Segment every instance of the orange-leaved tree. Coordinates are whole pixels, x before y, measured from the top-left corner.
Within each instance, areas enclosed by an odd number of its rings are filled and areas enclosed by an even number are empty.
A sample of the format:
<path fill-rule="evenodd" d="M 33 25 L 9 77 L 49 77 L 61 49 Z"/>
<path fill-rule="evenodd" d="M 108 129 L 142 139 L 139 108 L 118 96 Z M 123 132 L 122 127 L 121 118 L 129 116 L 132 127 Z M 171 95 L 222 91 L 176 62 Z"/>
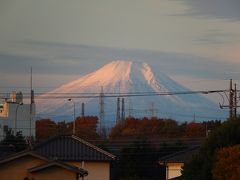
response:
<path fill-rule="evenodd" d="M 206 128 L 205 128 L 203 123 L 192 122 L 188 124 L 187 125 L 185 131 L 186 136 L 189 137 L 193 138 L 196 137 L 204 137 L 206 134 Z"/>
<path fill-rule="evenodd" d="M 85 139 L 90 140 L 95 140 L 99 137 L 96 131 L 97 127 L 98 119 L 98 117 L 94 116 L 85 116 L 81 117 L 77 117 L 76 122 L 75 120 L 76 130 L 76 136 L 78 136 Z"/>
<path fill-rule="evenodd" d="M 215 179 L 222 180 L 229 179 L 236 180 L 234 179 L 239 179 L 240 175 L 240 144 L 228 147 L 226 147 L 221 149 L 216 152 L 216 161 L 214 162 L 212 172 L 214 180 Z"/>
<path fill-rule="evenodd" d="M 40 119 L 42 120 L 37 120 L 36 123 L 36 141 L 42 141 L 54 136 L 56 136 L 57 132 L 57 126 L 55 122 L 50 119 Z"/>
<path fill-rule="evenodd" d="M 163 137 L 178 137 L 182 134 L 180 131 L 181 127 L 178 125 L 176 121 L 169 119 L 159 119 L 155 117 L 139 119 L 131 117 L 132 118 L 128 118 L 124 121 L 117 124 L 112 130 L 110 134 L 110 138 L 112 139 L 117 138 L 137 138 L 142 137 L 146 138 Z"/>

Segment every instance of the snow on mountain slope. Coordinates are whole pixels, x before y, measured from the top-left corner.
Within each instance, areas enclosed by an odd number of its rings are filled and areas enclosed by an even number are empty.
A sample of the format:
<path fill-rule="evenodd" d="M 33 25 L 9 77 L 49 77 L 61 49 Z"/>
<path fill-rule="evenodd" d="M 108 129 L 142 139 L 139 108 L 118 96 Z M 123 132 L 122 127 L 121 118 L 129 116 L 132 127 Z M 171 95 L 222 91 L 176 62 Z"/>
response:
<path fill-rule="evenodd" d="M 144 63 L 137 63 L 129 61 L 119 61 L 114 61 L 104 66 L 96 71 L 64 85 L 52 91 L 41 96 L 43 98 L 48 98 L 52 93 L 56 97 L 63 97 L 64 92 L 64 98 L 46 99 L 37 99 L 37 112 L 43 116 L 47 117 L 52 115 L 57 116 L 61 116 L 66 115 L 71 116 L 73 111 L 73 104 L 66 100 L 74 93 L 94 93 L 91 95 L 99 95 L 102 87 L 105 94 L 108 93 L 125 93 L 148 92 L 177 92 L 190 91 L 174 81 L 164 74 L 156 71 L 154 72 L 148 64 Z M 215 104 L 198 94 L 192 95 L 160 96 L 125 97 L 125 114 L 139 117 L 155 115 L 164 118 L 173 118 L 177 120 L 192 120 L 194 116 L 209 119 L 208 117 L 217 118 L 223 117 L 224 115 Z M 80 115 L 81 103 L 85 103 L 86 110 L 85 114 L 92 115 L 98 115 L 99 109 L 99 98 L 79 98 L 73 98 L 75 104 L 76 112 L 76 116 Z M 112 98 L 106 97 L 104 99 L 105 123 L 109 125 L 114 125 L 116 119 L 117 99 L 116 97 Z"/>

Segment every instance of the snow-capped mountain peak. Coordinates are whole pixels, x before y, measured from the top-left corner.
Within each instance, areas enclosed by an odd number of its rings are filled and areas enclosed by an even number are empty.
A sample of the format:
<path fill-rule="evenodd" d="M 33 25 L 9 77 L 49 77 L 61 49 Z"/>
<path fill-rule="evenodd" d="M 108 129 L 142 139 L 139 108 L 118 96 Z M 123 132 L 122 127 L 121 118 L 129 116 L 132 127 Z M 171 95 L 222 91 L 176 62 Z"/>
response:
<path fill-rule="evenodd" d="M 150 66 L 146 63 L 139 63 L 121 60 L 116 60 L 91 73 L 77 79 L 41 96 L 42 97 L 47 97 L 51 94 L 55 94 L 55 97 L 61 97 L 63 93 L 77 93 L 81 94 L 88 93 L 93 93 L 100 94 L 101 86 L 103 89 L 104 93 L 113 93 L 117 94 L 123 93 L 146 92 L 168 92 L 187 91 L 187 89 L 164 74 L 158 72 L 154 72 Z M 145 96 L 140 98 L 138 97 L 125 97 L 126 107 L 128 107 L 130 114 L 130 109 L 136 110 L 132 116 L 148 116 L 147 112 L 150 104 L 154 103 L 156 107 L 156 116 L 168 118 L 174 118 L 178 120 L 185 119 L 177 115 L 178 113 L 185 114 L 186 120 L 198 114 L 202 116 L 207 112 L 207 116 L 211 115 L 215 116 L 219 113 L 217 111 L 213 111 L 215 105 L 204 97 L 194 94 L 196 95 L 180 96 Z M 50 114 L 56 116 L 72 114 L 72 104 L 63 98 L 58 98 L 48 101 L 40 98 L 37 102 L 37 112 L 41 114 L 41 116 L 46 116 Z M 99 98 L 80 98 L 76 97 L 74 100 L 77 110 L 80 115 L 80 105 L 83 101 L 86 105 L 86 114 L 93 115 L 98 115 L 99 109 Z M 116 118 L 116 98 L 104 98 L 104 103 L 106 122 L 112 125 Z"/>

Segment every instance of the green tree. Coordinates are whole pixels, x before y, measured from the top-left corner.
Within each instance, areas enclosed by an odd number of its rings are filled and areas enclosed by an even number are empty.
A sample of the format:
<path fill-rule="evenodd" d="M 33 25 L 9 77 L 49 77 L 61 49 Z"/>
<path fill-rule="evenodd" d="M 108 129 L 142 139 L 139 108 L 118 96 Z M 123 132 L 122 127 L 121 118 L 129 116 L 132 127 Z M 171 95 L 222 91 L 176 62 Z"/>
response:
<path fill-rule="evenodd" d="M 118 173 L 119 175 L 119 179 L 124 180 L 146 180 L 150 180 L 159 179 L 161 171 L 160 166 L 158 162 L 158 156 L 155 150 L 152 148 L 150 143 L 144 140 L 138 140 L 131 144 L 127 147 L 122 149 L 121 153 L 118 167 L 119 171 Z"/>
<path fill-rule="evenodd" d="M 218 149 L 238 144 L 240 144 L 240 119 L 236 120 L 230 120 L 223 123 L 222 125 L 211 132 L 209 138 L 207 138 L 202 147 L 199 154 L 195 156 L 192 160 L 184 166 L 183 175 L 184 179 L 192 179 L 199 180 L 206 179 L 210 180 L 213 179 L 212 173 L 211 173 L 213 166 L 213 164 L 216 158 L 215 153 Z"/>
<path fill-rule="evenodd" d="M 10 128 L 6 133 L 6 135 L 4 139 L 2 140 L 0 144 L 5 145 L 13 145 L 15 147 L 16 151 L 21 151 L 27 148 L 26 140 L 25 139 L 22 135 L 22 132 L 20 131 L 17 132 L 15 136 L 13 132 Z"/>

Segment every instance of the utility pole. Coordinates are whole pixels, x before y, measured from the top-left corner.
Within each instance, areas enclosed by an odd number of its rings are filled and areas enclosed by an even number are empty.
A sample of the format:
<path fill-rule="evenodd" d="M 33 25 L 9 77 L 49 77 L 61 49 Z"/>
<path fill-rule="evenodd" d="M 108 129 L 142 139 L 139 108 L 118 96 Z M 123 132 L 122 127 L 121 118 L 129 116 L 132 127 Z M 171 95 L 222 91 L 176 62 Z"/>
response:
<path fill-rule="evenodd" d="M 104 98 L 103 87 L 101 87 L 101 91 L 100 95 L 99 104 L 100 108 L 99 113 L 99 133 L 101 133 L 103 126 L 102 128 L 102 124 L 104 120 L 104 113 L 105 115 L 104 110 Z"/>
<path fill-rule="evenodd" d="M 75 117 L 76 119 L 75 110 L 75 101 L 73 99 L 69 98 L 68 101 L 73 103 L 73 129 L 72 134 L 75 135 L 76 133 L 76 124 Z"/>
<path fill-rule="evenodd" d="M 34 91 L 32 85 L 32 68 L 31 66 L 30 79 L 30 97 L 31 95 L 30 100 L 30 117 L 29 122 L 30 120 L 29 127 L 29 137 L 33 136 L 32 135 L 32 117 L 33 111 L 34 97 Z"/>
<path fill-rule="evenodd" d="M 124 98 L 122 98 L 122 103 L 121 116 L 121 121 L 124 121 L 125 117 L 125 107 Z"/>
<path fill-rule="evenodd" d="M 81 116 L 84 117 L 85 115 L 85 105 L 86 104 L 82 103 Z"/>
<path fill-rule="evenodd" d="M 117 100 L 117 108 L 116 119 L 116 123 L 119 123 L 120 119 L 120 97 L 118 97 Z"/>

